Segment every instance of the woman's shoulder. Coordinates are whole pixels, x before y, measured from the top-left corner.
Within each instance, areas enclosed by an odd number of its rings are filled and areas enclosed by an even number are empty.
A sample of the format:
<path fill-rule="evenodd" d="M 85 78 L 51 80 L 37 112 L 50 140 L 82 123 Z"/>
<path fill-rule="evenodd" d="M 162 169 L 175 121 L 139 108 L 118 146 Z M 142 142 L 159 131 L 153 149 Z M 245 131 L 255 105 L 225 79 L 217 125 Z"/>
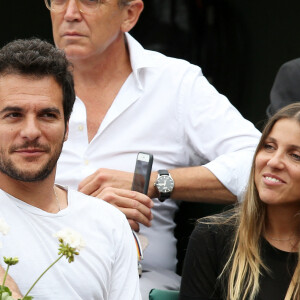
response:
<path fill-rule="evenodd" d="M 184 295 L 183 299 L 189 299 L 188 297 L 195 299 L 222 299 L 224 298 L 217 296 L 222 294 L 218 286 L 216 290 L 216 284 L 218 282 L 218 277 L 221 273 L 230 255 L 235 234 L 234 220 L 230 214 L 226 213 L 208 217 L 199 220 L 190 238 L 185 260 L 183 272 L 181 293 Z M 216 291 L 216 297 L 212 298 L 212 296 Z"/>
<path fill-rule="evenodd" d="M 227 211 L 220 214 L 207 217 L 198 220 L 194 230 L 192 234 L 191 238 L 202 239 L 208 239 L 213 240 L 219 244 L 230 240 L 234 237 L 236 229 L 237 223 L 237 219 L 233 211 Z"/>

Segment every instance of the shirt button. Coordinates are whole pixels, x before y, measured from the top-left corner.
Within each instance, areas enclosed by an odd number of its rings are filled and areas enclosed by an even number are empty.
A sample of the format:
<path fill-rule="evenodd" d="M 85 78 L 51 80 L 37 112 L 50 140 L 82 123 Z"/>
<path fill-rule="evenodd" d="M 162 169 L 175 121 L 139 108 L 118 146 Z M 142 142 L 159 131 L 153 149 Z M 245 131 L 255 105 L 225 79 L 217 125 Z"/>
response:
<path fill-rule="evenodd" d="M 90 164 L 89 163 L 89 160 L 85 160 L 84 163 L 86 165 Z"/>
<path fill-rule="evenodd" d="M 80 131 L 83 131 L 84 127 L 81 123 L 78 127 L 79 132 Z"/>

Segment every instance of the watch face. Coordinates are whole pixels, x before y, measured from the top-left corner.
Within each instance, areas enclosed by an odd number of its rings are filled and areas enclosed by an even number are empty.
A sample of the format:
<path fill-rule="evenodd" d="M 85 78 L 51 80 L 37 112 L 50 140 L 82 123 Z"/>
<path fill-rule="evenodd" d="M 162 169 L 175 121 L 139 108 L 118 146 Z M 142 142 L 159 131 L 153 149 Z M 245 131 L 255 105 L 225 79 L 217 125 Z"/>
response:
<path fill-rule="evenodd" d="M 174 187 L 174 181 L 170 176 L 166 175 L 161 175 L 157 180 L 155 185 L 160 193 L 168 193 L 172 191 Z"/>

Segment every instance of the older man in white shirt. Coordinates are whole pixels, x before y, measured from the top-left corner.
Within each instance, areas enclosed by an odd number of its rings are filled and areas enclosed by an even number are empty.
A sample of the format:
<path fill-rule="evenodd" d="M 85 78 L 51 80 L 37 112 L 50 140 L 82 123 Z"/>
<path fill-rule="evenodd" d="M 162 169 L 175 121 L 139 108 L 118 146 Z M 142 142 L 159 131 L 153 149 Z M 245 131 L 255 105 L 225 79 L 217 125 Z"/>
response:
<path fill-rule="evenodd" d="M 65 50 L 67 56 L 74 66 L 74 75 L 77 98 L 70 122 L 69 140 L 64 145 L 62 156 L 59 161 L 56 182 L 72 186 L 87 194 L 99 197 L 113 204 L 125 213 L 132 228 L 148 238 L 149 244 L 144 253 L 143 270 L 141 281 L 143 299 L 147 299 L 150 288 L 170 288 L 175 289 L 179 287 L 180 277 L 175 274 L 176 260 L 176 240 L 173 234 L 175 225 L 173 220 L 177 205 L 176 200 L 197 201 L 212 201 L 220 203 L 231 203 L 241 196 L 247 181 L 253 153 L 258 141 L 260 134 L 250 122 L 244 119 L 225 97 L 221 95 L 211 86 L 203 75 L 200 68 L 185 61 L 167 57 L 159 53 L 146 50 L 127 33 L 136 23 L 143 8 L 143 2 L 139 0 L 94 1 L 93 7 L 85 5 L 85 1 L 62 1 L 59 8 L 53 0 L 45 1 L 51 12 L 54 39 L 57 46 Z M 146 197 L 130 191 L 136 154 L 140 151 L 151 152 L 154 156 L 154 160 L 148 195 L 153 201 Z M 153 186 L 158 174 L 159 169 L 172 175 L 175 185 L 170 198 L 163 202 L 158 201 L 165 196 Z"/>

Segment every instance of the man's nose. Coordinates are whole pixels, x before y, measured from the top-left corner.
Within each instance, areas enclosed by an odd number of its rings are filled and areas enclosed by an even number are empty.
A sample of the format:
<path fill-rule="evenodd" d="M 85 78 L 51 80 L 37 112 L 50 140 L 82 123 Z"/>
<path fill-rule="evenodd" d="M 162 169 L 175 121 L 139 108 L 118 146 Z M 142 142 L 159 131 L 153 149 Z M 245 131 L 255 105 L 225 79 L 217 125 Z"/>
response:
<path fill-rule="evenodd" d="M 79 0 L 68 0 L 66 4 L 65 12 L 64 17 L 65 20 L 68 21 L 72 21 L 81 19 L 82 17 L 79 5 Z"/>
<path fill-rule="evenodd" d="M 41 135 L 41 131 L 38 120 L 33 117 L 29 117 L 23 122 L 20 134 L 22 138 L 30 140 L 34 140 L 38 139 Z"/>

